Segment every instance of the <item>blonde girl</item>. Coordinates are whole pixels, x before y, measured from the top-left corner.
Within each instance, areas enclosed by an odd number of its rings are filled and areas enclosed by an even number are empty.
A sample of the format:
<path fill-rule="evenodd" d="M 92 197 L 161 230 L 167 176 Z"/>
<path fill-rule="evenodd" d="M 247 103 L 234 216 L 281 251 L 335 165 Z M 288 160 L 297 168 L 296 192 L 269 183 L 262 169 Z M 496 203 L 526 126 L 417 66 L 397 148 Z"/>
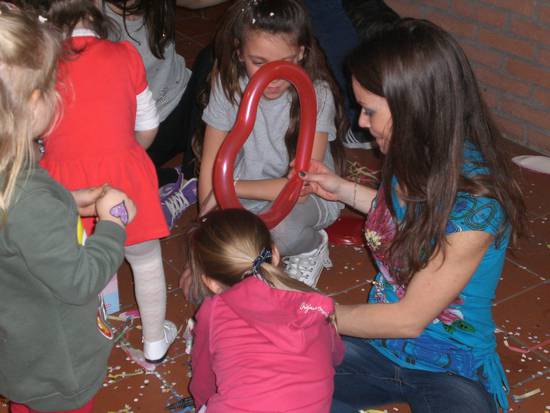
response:
<path fill-rule="evenodd" d="M 328 413 L 333 389 L 334 366 L 340 362 L 343 348 L 333 322 L 334 305 L 331 299 L 316 292 L 302 283 L 289 277 L 278 267 L 280 256 L 268 230 L 261 220 L 249 211 L 229 209 L 207 213 L 189 231 L 186 250 L 191 276 L 191 299 L 202 304 L 196 316 L 195 338 L 192 354 L 193 375 L 190 387 L 197 409 L 206 405 L 207 413 L 226 412 L 254 412 L 293 411 L 305 413 Z"/>
<path fill-rule="evenodd" d="M 54 89 L 60 46 L 59 38 L 30 11 L 21 11 L 8 3 L 0 2 L 0 288 L 4 297 L 0 301 L 0 394 L 11 400 L 10 413 L 70 412 L 87 413 L 92 411 L 93 398 L 104 380 L 112 342 L 97 315 L 99 306 L 98 295 L 122 262 L 126 224 L 132 221 L 136 211 L 133 202 L 122 192 L 106 187 L 91 188 L 70 193 L 53 180 L 36 162 L 34 141 L 51 125 L 57 108 L 57 100 Z M 98 216 L 96 231 L 82 247 L 77 242 L 78 214 Z"/>

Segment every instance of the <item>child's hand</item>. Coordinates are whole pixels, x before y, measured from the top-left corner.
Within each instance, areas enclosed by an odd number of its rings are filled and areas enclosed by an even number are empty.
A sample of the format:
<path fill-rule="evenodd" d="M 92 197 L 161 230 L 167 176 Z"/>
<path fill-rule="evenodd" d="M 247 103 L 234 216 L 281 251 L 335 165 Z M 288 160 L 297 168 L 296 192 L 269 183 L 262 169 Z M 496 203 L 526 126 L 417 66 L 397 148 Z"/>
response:
<path fill-rule="evenodd" d="M 136 207 L 133 201 L 123 192 L 110 187 L 106 187 L 103 196 L 97 200 L 96 205 L 97 213 L 99 220 L 107 220 L 118 224 L 124 227 L 134 219 L 136 212 Z"/>
<path fill-rule="evenodd" d="M 97 215 L 96 208 L 96 202 L 103 194 L 105 189 L 105 185 L 102 186 L 94 187 L 72 191 L 71 192 L 77 206 L 79 213 L 79 215 L 84 217 Z"/>

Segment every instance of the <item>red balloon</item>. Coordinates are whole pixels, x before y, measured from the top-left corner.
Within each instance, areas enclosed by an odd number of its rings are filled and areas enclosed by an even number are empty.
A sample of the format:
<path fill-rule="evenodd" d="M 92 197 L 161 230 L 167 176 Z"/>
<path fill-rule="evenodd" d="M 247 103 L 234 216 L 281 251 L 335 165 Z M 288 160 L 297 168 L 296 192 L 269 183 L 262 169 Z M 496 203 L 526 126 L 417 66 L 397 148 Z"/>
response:
<path fill-rule="evenodd" d="M 236 194 L 233 177 L 235 159 L 254 127 L 258 104 L 265 88 L 274 80 L 282 78 L 291 82 L 297 90 L 300 102 L 300 126 L 294 167 L 295 171 L 308 170 L 313 148 L 313 144 L 316 128 L 316 115 L 317 109 L 315 89 L 308 75 L 300 66 L 284 61 L 278 61 L 263 65 L 253 76 L 244 92 L 235 124 L 232 130 L 226 137 L 219 150 L 215 160 L 213 174 L 213 187 L 217 202 L 222 209 L 233 208 L 243 208 Z M 296 174 L 286 184 L 271 206 L 269 210 L 259 215 L 270 230 L 279 223 L 289 214 L 299 197 L 303 182 Z"/>

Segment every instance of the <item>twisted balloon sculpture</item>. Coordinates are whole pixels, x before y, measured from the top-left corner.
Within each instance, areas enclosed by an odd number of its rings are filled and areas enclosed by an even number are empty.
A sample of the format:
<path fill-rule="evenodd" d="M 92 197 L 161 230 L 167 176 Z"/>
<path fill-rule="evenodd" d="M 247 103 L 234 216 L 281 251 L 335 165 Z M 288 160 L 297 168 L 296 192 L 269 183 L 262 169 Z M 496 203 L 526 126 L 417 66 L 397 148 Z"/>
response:
<path fill-rule="evenodd" d="M 300 125 L 294 167 L 295 171 L 308 170 L 311 157 L 316 126 L 316 117 L 317 109 L 315 89 L 307 73 L 298 65 L 283 61 L 277 61 L 263 65 L 252 77 L 244 92 L 234 127 L 224 140 L 215 159 L 213 174 L 213 187 L 216 200 L 222 209 L 233 208 L 243 208 L 236 194 L 233 176 L 234 165 L 236 157 L 254 127 L 258 104 L 264 90 L 273 80 L 282 79 L 290 81 L 296 89 L 300 100 Z M 303 182 L 295 173 L 288 181 L 269 209 L 260 216 L 269 229 L 273 228 L 285 218 L 297 202 Z"/>

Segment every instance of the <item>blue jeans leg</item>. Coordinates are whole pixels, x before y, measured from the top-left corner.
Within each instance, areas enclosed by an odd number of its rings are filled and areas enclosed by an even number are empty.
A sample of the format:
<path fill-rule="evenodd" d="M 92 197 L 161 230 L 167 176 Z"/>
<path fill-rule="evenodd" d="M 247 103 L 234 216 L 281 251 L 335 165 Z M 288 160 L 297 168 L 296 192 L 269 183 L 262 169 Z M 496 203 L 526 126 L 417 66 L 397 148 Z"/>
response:
<path fill-rule="evenodd" d="M 311 18 L 314 34 L 327 58 L 327 61 L 344 95 L 344 104 L 346 114 L 351 125 L 355 122 L 358 115 L 357 106 L 352 96 L 352 92 L 350 79 L 345 72 L 344 66 L 347 56 L 359 43 L 358 37 L 355 29 L 349 17 L 343 7 L 341 0 L 305 0 L 304 2 Z"/>
<path fill-rule="evenodd" d="M 450 373 L 438 373 L 402 368 L 391 361 L 374 349 L 366 340 L 355 338 L 345 337 L 346 353 L 343 363 L 337 368 L 335 378 L 335 389 L 331 413 L 356 413 L 359 409 L 379 406 L 384 404 L 400 402 L 409 404 L 413 413 L 497 413 L 496 406 L 492 397 L 480 383 Z"/>

